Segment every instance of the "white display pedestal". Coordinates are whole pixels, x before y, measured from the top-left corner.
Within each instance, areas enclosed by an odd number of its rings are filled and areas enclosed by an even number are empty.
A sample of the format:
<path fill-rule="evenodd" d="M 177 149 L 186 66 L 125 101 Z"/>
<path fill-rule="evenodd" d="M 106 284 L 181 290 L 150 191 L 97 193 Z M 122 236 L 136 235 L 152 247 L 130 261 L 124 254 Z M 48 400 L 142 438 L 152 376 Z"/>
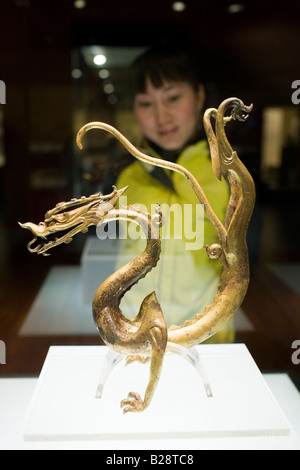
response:
<path fill-rule="evenodd" d="M 81 346 L 51 347 L 47 356 L 26 416 L 23 437 L 25 442 L 58 441 L 94 441 L 140 439 L 177 439 L 287 436 L 291 433 L 290 426 L 246 347 L 242 344 L 230 345 L 201 345 L 197 347 L 213 393 L 212 397 L 207 396 L 200 377 L 192 365 L 176 354 L 166 355 L 160 380 L 152 402 L 144 412 L 123 414 L 119 403 L 131 390 L 144 395 L 149 375 L 149 364 L 133 363 L 125 367 L 125 361 L 120 362 L 112 371 L 106 381 L 101 399 L 96 399 L 96 392 L 101 374 L 101 370 L 108 348 L 103 346 Z"/>

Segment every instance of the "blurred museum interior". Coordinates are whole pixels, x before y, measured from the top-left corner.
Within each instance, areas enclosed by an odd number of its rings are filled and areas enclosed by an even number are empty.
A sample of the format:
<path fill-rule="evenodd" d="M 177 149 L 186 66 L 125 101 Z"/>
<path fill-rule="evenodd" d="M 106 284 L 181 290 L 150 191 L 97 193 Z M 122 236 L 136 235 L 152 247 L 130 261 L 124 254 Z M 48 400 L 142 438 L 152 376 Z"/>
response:
<path fill-rule="evenodd" d="M 101 191 L 107 193 L 121 172 L 132 160 L 132 156 L 103 132 L 90 132 L 82 152 L 76 147 L 75 138 L 80 127 L 90 121 L 103 121 L 114 126 L 135 144 L 139 138 L 139 131 L 133 115 L 128 70 L 131 63 L 140 52 L 155 44 L 178 43 L 192 49 L 204 74 L 207 97 L 206 106 L 217 107 L 226 97 L 235 96 L 254 106 L 248 123 L 230 126 L 230 142 L 254 177 L 257 193 L 257 206 L 251 229 L 251 277 L 249 289 L 236 322 L 236 341 L 246 344 L 261 370 L 265 372 L 281 371 L 288 372 L 298 387 L 300 364 L 292 360 L 294 340 L 300 340 L 300 267 L 299 244 L 300 174 L 300 25 L 300 5 L 298 1 L 275 1 L 207 2 L 199 0 L 176 2 L 169 0 L 144 2 L 88 0 L 2 0 L 0 7 L 0 79 L 3 83 L 0 110 L 0 338 L 6 345 L 6 364 L 0 366 L 2 376 L 38 376 L 50 345 L 98 345 L 101 341 L 89 317 L 90 301 L 85 301 L 82 277 L 87 255 L 87 234 L 79 234 L 71 244 L 58 246 L 48 258 L 29 253 L 26 248 L 31 235 L 19 227 L 18 222 L 41 222 L 47 211 L 60 202 Z"/>

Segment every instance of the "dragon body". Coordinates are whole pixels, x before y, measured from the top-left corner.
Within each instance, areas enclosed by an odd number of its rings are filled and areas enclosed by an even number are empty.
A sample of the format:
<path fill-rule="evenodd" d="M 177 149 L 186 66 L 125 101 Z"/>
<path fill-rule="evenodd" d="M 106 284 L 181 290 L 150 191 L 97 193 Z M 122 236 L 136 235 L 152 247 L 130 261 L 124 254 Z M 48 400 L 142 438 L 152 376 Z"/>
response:
<path fill-rule="evenodd" d="M 174 163 L 151 157 L 141 152 L 113 127 L 100 122 L 92 122 L 82 127 L 77 136 L 77 145 L 82 148 L 82 138 L 87 131 L 94 128 L 106 130 L 115 136 L 135 158 L 153 165 L 179 172 L 189 181 L 198 199 L 215 228 L 220 242 L 206 247 L 209 258 L 218 258 L 223 267 L 221 281 L 212 303 L 192 320 L 179 325 L 174 325 L 167 329 L 159 303 L 154 292 L 148 295 L 142 303 L 138 315 L 132 319 L 127 319 L 120 310 L 120 303 L 124 294 L 157 264 L 161 248 L 159 233 L 161 218 L 159 211 L 153 216 L 136 210 L 130 207 L 116 208 L 117 200 L 126 188 L 119 190 L 115 189 L 109 196 L 95 195 L 66 203 L 61 203 L 46 214 L 45 221 L 37 225 L 31 223 L 21 224 L 22 228 L 27 228 L 33 232 L 36 238 L 27 245 L 30 251 L 45 255 L 48 250 L 60 243 L 68 243 L 76 233 L 87 230 L 89 226 L 120 219 L 130 220 L 140 225 L 146 236 L 147 242 L 144 252 L 107 278 L 96 291 L 93 302 L 93 314 L 95 323 L 104 342 L 112 348 L 128 356 L 139 357 L 151 354 L 150 377 L 144 399 L 134 392 L 130 392 L 127 398 L 121 402 L 124 411 L 141 411 L 149 405 L 159 378 L 166 348 L 168 342 L 187 347 L 199 344 L 222 328 L 234 314 L 242 302 L 248 288 L 249 276 L 248 252 L 246 242 L 246 234 L 255 199 L 255 188 L 251 176 L 230 145 L 225 134 L 225 124 L 232 119 L 244 121 L 252 108 L 245 106 L 238 98 L 229 98 L 222 103 L 218 109 L 212 108 L 207 110 L 204 115 L 204 124 L 211 152 L 212 166 L 215 175 L 218 179 L 222 177 L 226 179 L 230 188 L 230 198 L 227 209 L 225 221 L 220 221 L 214 212 L 201 187 L 193 175 L 183 167 Z M 37 238 L 47 238 L 50 234 L 69 229 L 68 234 L 49 242 L 32 247 Z M 224 116 L 228 109 L 232 109 L 230 117 Z M 210 121 L 215 118 L 215 131 Z M 72 209 L 65 213 L 64 208 Z M 75 209 L 71 208 L 76 205 L 80 205 Z"/>
<path fill-rule="evenodd" d="M 120 303 L 125 293 L 151 270 L 158 262 L 161 251 L 161 243 L 159 231 L 162 223 L 162 216 L 158 208 L 154 216 L 129 207 L 115 207 L 119 198 L 127 188 L 118 189 L 114 188 L 111 194 L 103 196 L 99 193 L 86 198 L 73 199 L 69 202 L 60 203 L 45 215 L 45 221 L 37 225 L 31 222 L 20 224 L 22 228 L 28 229 L 34 234 L 34 238 L 28 245 L 28 250 L 33 253 L 41 254 L 47 256 L 50 249 L 62 243 L 70 243 L 74 235 L 81 232 L 86 232 L 91 225 L 99 225 L 116 220 L 125 220 L 133 222 L 139 225 L 146 235 L 147 241 L 145 251 L 109 277 L 100 285 L 95 294 L 92 307 L 94 320 L 97 328 L 104 343 L 118 352 L 126 355 L 129 361 L 136 357 L 147 356 L 151 355 L 150 374 L 149 382 L 143 399 L 136 392 L 130 392 L 127 398 L 120 402 L 124 412 L 133 411 L 140 411 L 146 408 L 150 402 L 159 379 L 167 342 L 167 328 L 160 305 L 154 292 L 150 293 L 143 301 L 136 317 L 129 319 L 124 316 L 120 309 Z M 68 233 L 47 242 L 47 237 L 59 232 L 64 232 Z M 46 241 L 35 245 L 38 238 Z"/>
<path fill-rule="evenodd" d="M 159 236 L 159 228 L 161 224 L 161 216 L 159 212 L 154 216 L 128 208 L 122 208 L 112 211 L 109 215 L 110 220 L 130 220 L 140 225 L 148 239 L 144 252 L 106 279 L 100 286 L 94 296 L 92 309 L 95 323 L 104 342 L 113 349 L 127 356 L 128 358 L 146 356 L 151 352 L 150 377 L 143 401 L 136 392 L 130 392 L 127 398 L 121 401 L 124 412 L 131 411 L 141 411 L 149 405 L 160 376 L 165 351 L 167 343 L 167 328 L 161 308 L 154 291 L 145 297 L 140 307 L 138 315 L 131 320 L 123 316 L 119 306 L 123 295 L 152 269 L 158 262 L 161 250 L 161 242 Z"/>

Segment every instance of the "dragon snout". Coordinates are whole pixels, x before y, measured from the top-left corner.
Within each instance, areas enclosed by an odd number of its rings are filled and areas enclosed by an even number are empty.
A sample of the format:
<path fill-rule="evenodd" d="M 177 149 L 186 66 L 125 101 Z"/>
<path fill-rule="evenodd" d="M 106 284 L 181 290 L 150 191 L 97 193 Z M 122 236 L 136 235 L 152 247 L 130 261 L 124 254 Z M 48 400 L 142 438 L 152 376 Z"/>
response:
<path fill-rule="evenodd" d="M 33 233 L 34 237 L 27 245 L 27 248 L 29 252 L 33 253 L 42 254 L 45 256 L 47 256 L 43 249 L 45 245 L 45 243 L 36 245 L 37 246 L 33 246 L 39 237 L 45 239 L 46 237 L 47 236 L 42 234 L 43 228 L 45 229 L 44 223 L 40 223 L 39 225 L 29 222 L 25 223 L 22 223 L 18 222 L 21 227 L 29 230 Z"/>
<path fill-rule="evenodd" d="M 42 222 L 38 225 L 35 224 L 31 222 L 23 223 L 18 222 L 19 224 L 22 228 L 30 230 L 36 237 L 44 237 L 47 235 L 46 230 L 46 226 L 44 222 Z"/>

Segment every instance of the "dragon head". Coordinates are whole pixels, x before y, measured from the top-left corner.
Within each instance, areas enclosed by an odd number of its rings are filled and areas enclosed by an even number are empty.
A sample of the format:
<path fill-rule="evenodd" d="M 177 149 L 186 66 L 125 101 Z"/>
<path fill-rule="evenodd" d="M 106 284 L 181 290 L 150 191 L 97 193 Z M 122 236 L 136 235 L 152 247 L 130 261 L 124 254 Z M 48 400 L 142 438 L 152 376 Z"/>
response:
<path fill-rule="evenodd" d="M 27 245 L 28 250 L 33 253 L 41 254 L 45 256 L 49 255 L 48 250 L 62 243 L 70 243 L 75 235 L 80 232 L 86 232 L 91 225 L 96 225 L 105 220 L 109 213 L 115 206 L 119 198 L 128 187 L 118 190 L 113 186 L 113 191 L 108 195 L 95 194 L 88 197 L 83 196 L 78 199 L 74 198 L 67 202 L 63 202 L 59 203 L 45 214 L 45 220 L 37 225 L 30 222 L 18 224 L 23 228 L 28 229 L 33 233 L 34 237 Z M 63 232 L 60 237 L 53 238 L 57 232 Z M 39 239 L 43 242 L 32 246 Z M 50 236 L 53 239 L 49 240 Z"/>
<path fill-rule="evenodd" d="M 248 119 L 249 115 L 253 108 L 253 103 L 249 106 L 244 105 L 244 104 L 240 99 L 237 99 L 233 100 L 233 108 L 231 112 L 231 117 L 235 120 L 242 122 L 246 121 Z"/>

